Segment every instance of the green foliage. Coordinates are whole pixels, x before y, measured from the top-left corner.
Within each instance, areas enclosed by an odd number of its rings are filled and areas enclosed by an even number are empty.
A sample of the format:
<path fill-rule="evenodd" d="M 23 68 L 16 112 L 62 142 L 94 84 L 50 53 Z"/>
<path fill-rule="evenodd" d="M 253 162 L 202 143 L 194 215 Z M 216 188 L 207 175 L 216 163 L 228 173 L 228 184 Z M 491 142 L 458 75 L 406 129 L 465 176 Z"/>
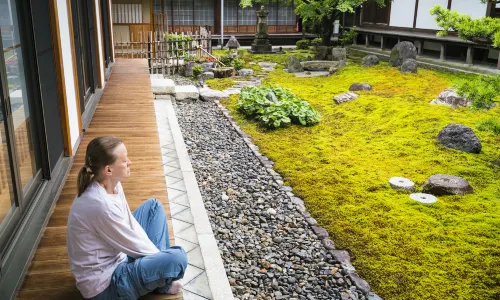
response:
<path fill-rule="evenodd" d="M 481 120 L 476 126 L 477 129 L 481 131 L 490 131 L 497 135 L 500 135 L 500 119 L 493 118 L 489 118 L 487 119 Z"/>
<path fill-rule="evenodd" d="M 302 40 L 300 40 L 296 42 L 296 48 L 299 50 L 307 50 L 310 45 L 311 45 L 311 41 L 306 39 Z"/>
<path fill-rule="evenodd" d="M 193 76 L 196 78 L 203 73 L 203 67 L 200 65 L 195 65 L 195 67 L 194 65 L 192 69 L 193 73 Z"/>
<path fill-rule="evenodd" d="M 305 99 L 323 116 L 320 123 L 310 127 L 289 126 L 278 130 L 266 130 L 259 122 L 246 116 L 238 109 L 238 96 L 234 95 L 222 102 L 244 131 L 249 134 L 262 153 L 275 162 L 275 169 L 304 201 L 308 210 L 321 226 L 327 228 L 338 249 L 348 249 L 358 273 L 368 281 L 373 291 L 388 300 L 402 300 L 459 299 L 464 300 L 497 299 L 500 294 L 500 265 L 498 261 L 500 245 L 500 176 L 500 167 L 492 163 L 500 158 L 500 136 L 479 130 L 475 132 L 483 146 L 482 154 L 470 154 L 442 147 L 434 141 L 440 130 L 452 122 L 474 127 L 481 119 L 495 118 L 500 121 L 500 106 L 487 110 L 473 111 L 469 109 L 430 105 L 430 101 L 455 82 L 464 79 L 474 81 L 477 75 L 445 73 L 424 69 L 410 77 L 382 62 L 378 66 L 367 69 L 357 64 L 349 64 L 333 77 L 298 78 L 281 70 L 270 72 L 264 82 L 288 88 L 298 97 Z M 475 190 L 474 194 L 463 196 L 441 196 L 435 205 L 427 206 L 412 201 L 407 194 L 391 190 L 387 182 L 391 176 L 404 176 L 415 182 L 418 189 L 430 175 L 440 173 L 461 176 L 468 180 Z M 347 91 L 353 82 L 368 82 L 375 88 L 371 91 L 360 91 L 360 97 L 354 101 L 335 106 L 332 100 L 333 96 Z M 285 62 L 286 55 L 247 55 L 253 61 Z"/>
<path fill-rule="evenodd" d="M 236 69 L 234 70 L 239 70 L 243 68 L 244 64 L 244 61 L 242 59 L 238 58 L 234 58 L 232 61 L 231 67 L 232 66 Z"/>
<path fill-rule="evenodd" d="M 478 19 L 473 19 L 468 15 L 462 14 L 455 11 L 451 11 L 439 5 L 437 5 L 431 8 L 430 12 L 434 17 L 438 26 L 444 29 L 438 32 L 438 36 L 446 36 L 450 30 L 457 31 L 458 35 L 461 39 L 475 42 L 492 44 L 493 47 L 500 47 L 500 18 L 483 17 Z"/>
<path fill-rule="evenodd" d="M 496 100 L 500 94 L 500 74 L 492 77 L 488 76 L 479 76 L 474 80 L 462 80 L 455 83 L 455 87 L 458 94 L 472 101 L 472 109 L 489 109 L 493 104 Z"/>
<path fill-rule="evenodd" d="M 240 58 L 234 58 L 225 52 L 223 53 L 226 53 L 218 57 L 219 61 L 228 67 L 234 67 L 235 70 L 239 70 L 243 68 L 244 66 L 244 61 Z"/>
<path fill-rule="evenodd" d="M 311 41 L 311 45 L 316 47 L 324 45 L 323 38 L 317 37 L 319 38 L 316 38 Z"/>
<path fill-rule="evenodd" d="M 340 36 L 339 39 L 342 45 L 349 45 L 353 44 L 358 35 L 358 32 L 354 29 L 356 28 L 351 28 L 348 30 L 344 30 Z"/>
<path fill-rule="evenodd" d="M 308 102 L 297 97 L 288 90 L 284 89 L 279 86 L 272 86 L 249 87 L 242 89 L 238 99 L 238 107 L 241 112 L 250 117 L 254 117 L 270 128 L 277 128 L 286 126 L 292 124 L 299 124 L 303 126 L 313 125 L 319 122 L 320 116 L 316 110 L 310 106 Z"/>

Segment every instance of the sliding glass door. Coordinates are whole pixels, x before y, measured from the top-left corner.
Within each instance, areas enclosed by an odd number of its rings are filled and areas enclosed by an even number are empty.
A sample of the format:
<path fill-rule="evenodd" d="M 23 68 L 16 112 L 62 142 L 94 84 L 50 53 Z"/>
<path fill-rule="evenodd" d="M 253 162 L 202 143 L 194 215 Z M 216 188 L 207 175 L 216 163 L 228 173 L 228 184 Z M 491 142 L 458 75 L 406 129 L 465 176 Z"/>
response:
<path fill-rule="evenodd" d="M 29 80 L 30 76 L 26 76 L 27 64 L 29 64 L 26 47 L 26 37 L 20 35 L 26 33 L 21 28 L 22 23 L 19 19 L 19 10 L 14 0 L 0 0 L 0 18 L 1 40 L 0 45 L 3 50 L 0 56 L 0 102 L 1 106 L 0 115 L 0 250 L 2 250 L 22 214 L 27 208 L 42 180 L 42 166 L 38 128 L 36 104 L 29 93 L 30 84 Z"/>

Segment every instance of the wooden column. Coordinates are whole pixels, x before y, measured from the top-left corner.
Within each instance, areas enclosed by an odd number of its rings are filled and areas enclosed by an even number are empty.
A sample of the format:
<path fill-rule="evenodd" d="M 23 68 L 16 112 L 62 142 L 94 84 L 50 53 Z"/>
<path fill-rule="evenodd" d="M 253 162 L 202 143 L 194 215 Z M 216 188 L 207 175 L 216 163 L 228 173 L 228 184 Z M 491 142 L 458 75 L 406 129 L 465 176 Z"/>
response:
<path fill-rule="evenodd" d="M 500 52 L 499 55 L 497 63 L 497 69 L 500 69 Z"/>
<path fill-rule="evenodd" d="M 385 49 L 384 48 L 384 37 L 382 34 L 381 39 L 381 50 Z"/>
<path fill-rule="evenodd" d="M 441 43 L 440 58 L 441 61 L 444 61 L 445 59 L 445 53 L 446 47 L 444 43 Z"/>
<path fill-rule="evenodd" d="M 220 24 L 221 20 L 221 14 L 222 10 L 221 5 L 221 0 L 214 0 L 214 32 L 212 33 L 216 34 L 220 34 L 221 32 Z"/>
<path fill-rule="evenodd" d="M 365 46 L 368 47 L 369 45 L 369 36 L 367 33 L 365 36 Z"/>
<path fill-rule="evenodd" d="M 473 50 L 472 46 L 468 46 L 467 50 L 466 63 L 468 65 L 472 65 L 473 61 Z"/>

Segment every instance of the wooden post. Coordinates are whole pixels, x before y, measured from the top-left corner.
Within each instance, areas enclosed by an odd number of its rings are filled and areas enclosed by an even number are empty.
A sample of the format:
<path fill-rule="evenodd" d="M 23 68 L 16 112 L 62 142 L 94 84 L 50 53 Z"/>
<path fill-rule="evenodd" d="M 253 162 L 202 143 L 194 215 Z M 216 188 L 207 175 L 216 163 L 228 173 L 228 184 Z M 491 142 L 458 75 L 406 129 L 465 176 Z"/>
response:
<path fill-rule="evenodd" d="M 446 47 L 444 43 L 441 43 L 440 48 L 441 46 L 440 53 L 440 60 L 443 61 L 445 60 L 445 53 Z"/>
<path fill-rule="evenodd" d="M 381 39 L 381 50 L 385 49 L 384 48 L 384 37 L 382 34 Z"/>
<path fill-rule="evenodd" d="M 472 46 L 468 46 L 467 50 L 466 63 L 468 65 L 472 65 L 473 63 L 473 48 Z"/>
<path fill-rule="evenodd" d="M 365 46 L 368 47 L 369 45 L 369 36 L 367 33 L 365 36 Z"/>
<path fill-rule="evenodd" d="M 131 55 L 133 59 L 134 57 L 134 50 L 135 52 L 134 47 L 135 49 L 133 42 L 134 38 L 133 31 L 131 34 L 131 38 L 130 43 L 131 47 L 132 51 L 131 49 Z"/>
<path fill-rule="evenodd" d="M 424 42 L 426 41 L 422 40 L 420 42 L 420 46 L 418 50 L 418 55 L 420 56 L 422 54 L 424 46 Z"/>
<path fill-rule="evenodd" d="M 497 64 L 497 69 L 500 69 L 500 52 L 499 54 Z"/>

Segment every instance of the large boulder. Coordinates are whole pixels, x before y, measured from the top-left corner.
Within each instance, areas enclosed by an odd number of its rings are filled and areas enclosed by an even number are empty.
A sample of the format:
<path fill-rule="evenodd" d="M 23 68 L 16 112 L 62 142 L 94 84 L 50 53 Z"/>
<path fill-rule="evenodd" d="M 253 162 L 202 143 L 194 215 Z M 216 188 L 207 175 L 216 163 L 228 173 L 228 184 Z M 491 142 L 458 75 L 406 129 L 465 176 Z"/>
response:
<path fill-rule="evenodd" d="M 400 71 L 403 73 L 417 73 L 418 65 L 417 61 L 414 59 L 407 59 L 405 60 L 404 60 L 401 66 Z"/>
<path fill-rule="evenodd" d="M 462 97 L 457 94 L 456 90 L 452 89 L 446 89 L 440 93 L 438 97 L 430 102 L 430 104 L 444 105 L 447 106 L 454 108 L 461 107 L 468 107 L 470 106 L 472 102 L 466 98 Z"/>
<path fill-rule="evenodd" d="M 346 52 L 346 48 L 333 48 L 332 51 L 332 60 L 335 61 L 345 61 L 347 56 Z"/>
<path fill-rule="evenodd" d="M 287 65 L 288 72 L 292 73 L 303 72 L 304 70 L 299 59 L 294 56 L 290 56 L 288 60 Z"/>
<path fill-rule="evenodd" d="M 153 94 L 158 95 L 171 95 L 175 93 L 175 85 L 174 80 L 155 77 L 151 77 L 151 85 Z"/>
<path fill-rule="evenodd" d="M 234 68 L 232 67 L 224 67 L 220 68 L 212 68 L 211 70 L 214 74 L 215 78 L 226 78 L 231 77 L 234 71 Z"/>
<path fill-rule="evenodd" d="M 372 90 L 372 86 L 370 84 L 366 83 L 354 83 L 350 86 L 349 91 L 353 91 Z"/>
<path fill-rule="evenodd" d="M 196 65 L 200 65 L 196 63 L 191 61 L 192 62 L 188 62 L 185 66 L 184 64 L 184 76 L 187 77 L 192 77 L 193 75 L 193 67 Z"/>
<path fill-rule="evenodd" d="M 436 174 L 438 175 L 433 175 L 427 179 L 423 186 L 423 192 L 428 193 L 439 196 L 444 195 L 462 195 L 469 194 L 474 192 L 473 188 L 470 185 L 467 180 L 457 176 L 441 174 Z"/>
<path fill-rule="evenodd" d="M 403 61 L 407 59 L 416 59 L 417 55 L 417 50 L 415 46 L 410 42 L 406 41 L 402 42 L 400 42 L 394 46 L 392 50 L 390 55 L 389 64 L 394 67 L 402 65 Z"/>
<path fill-rule="evenodd" d="M 363 58 L 360 65 L 369 67 L 379 64 L 379 60 L 378 56 L 374 55 L 368 55 L 364 57 Z"/>
<path fill-rule="evenodd" d="M 482 148 L 481 143 L 478 138 L 474 133 L 471 128 L 458 124 L 451 124 L 444 127 L 438 135 L 437 139 L 440 143 L 446 147 L 456 149 L 464 152 L 473 153 L 480 153 Z"/>
<path fill-rule="evenodd" d="M 328 47 L 326 46 L 320 46 L 316 47 L 315 59 L 318 60 L 325 60 L 327 55 Z"/>
<path fill-rule="evenodd" d="M 304 61 L 306 62 L 302 62 L 302 67 L 303 65 L 304 70 L 311 71 L 327 71 L 332 67 L 338 68 L 346 64 L 344 63 L 346 62 L 338 61 Z"/>
<path fill-rule="evenodd" d="M 203 82 L 204 82 L 209 79 L 213 79 L 214 77 L 214 73 L 212 72 L 205 72 L 198 76 L 200 77 L 197 78 Z"/>

